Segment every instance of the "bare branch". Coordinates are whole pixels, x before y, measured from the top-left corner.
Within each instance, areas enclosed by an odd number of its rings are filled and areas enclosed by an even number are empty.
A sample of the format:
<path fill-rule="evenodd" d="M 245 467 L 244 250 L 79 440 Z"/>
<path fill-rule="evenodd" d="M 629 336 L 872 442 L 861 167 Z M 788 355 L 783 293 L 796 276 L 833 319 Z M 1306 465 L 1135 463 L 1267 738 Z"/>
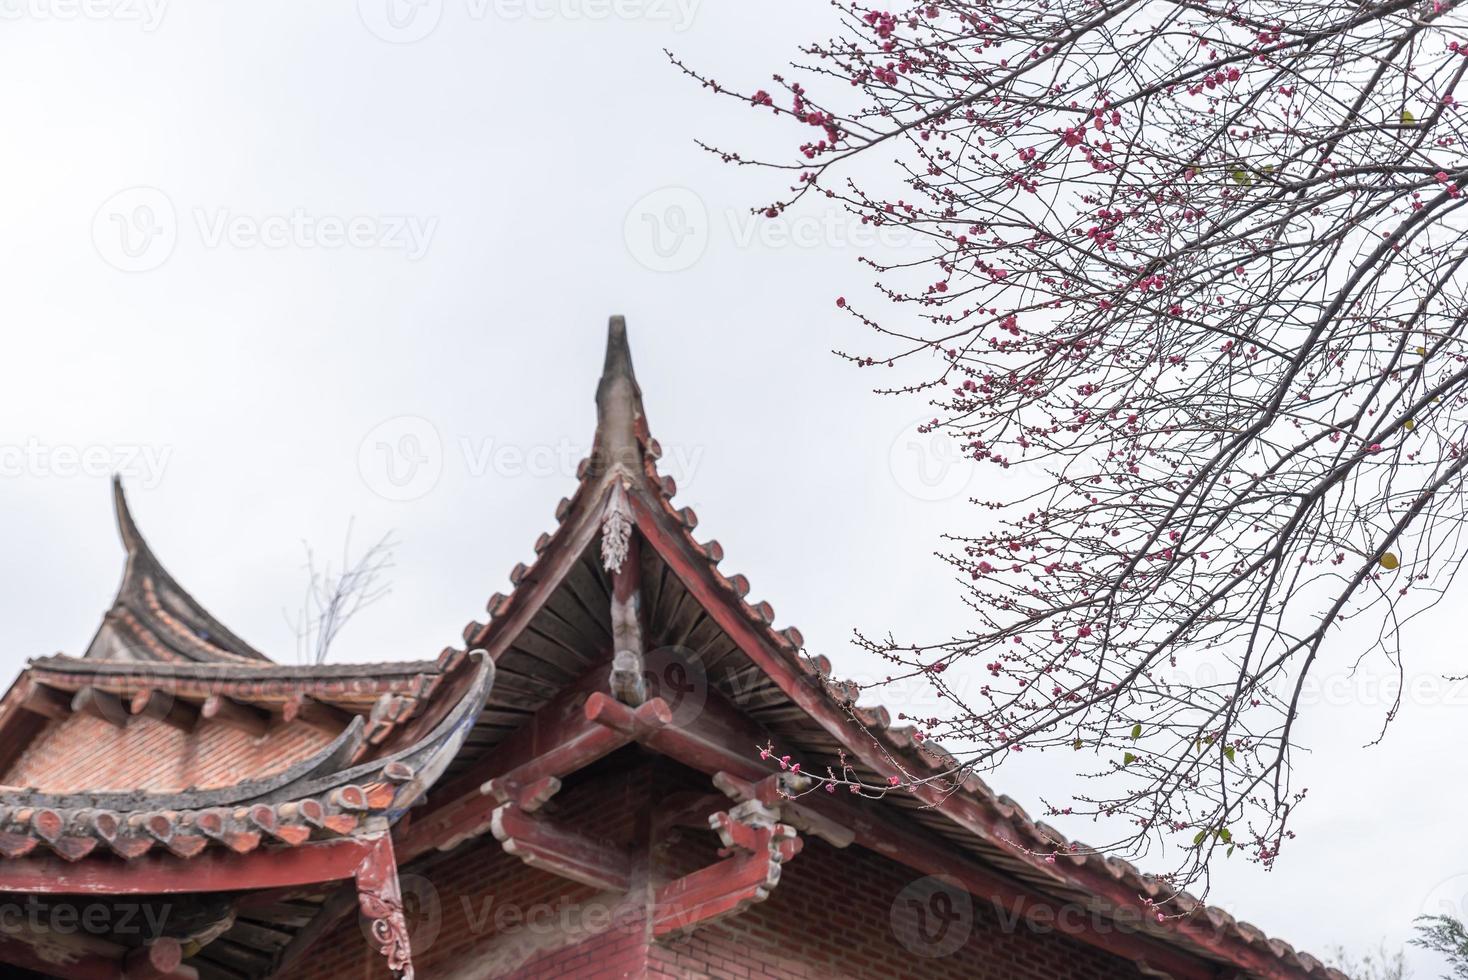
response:
<path fill-rule="evenodd" d="M 383 581 L 383 574 L 393 567 L 393 548 L 398 544 L 392 531 L 387 532 L 357 558 L 352 558 L 351 541 L 354 522 L 353 518 L 348 526 L 337 571 L 330 562 L 318 569 L 314 549 L 303 541 L 306 557 L 304 566 L 308 580 L 301 606 L 294 618 L 287 613 L 286 619 L 296 636 L 298 660 L 303 663 L 325 664 L 337 635 L 361 611 L 390 593 L 392 584 Z"/>

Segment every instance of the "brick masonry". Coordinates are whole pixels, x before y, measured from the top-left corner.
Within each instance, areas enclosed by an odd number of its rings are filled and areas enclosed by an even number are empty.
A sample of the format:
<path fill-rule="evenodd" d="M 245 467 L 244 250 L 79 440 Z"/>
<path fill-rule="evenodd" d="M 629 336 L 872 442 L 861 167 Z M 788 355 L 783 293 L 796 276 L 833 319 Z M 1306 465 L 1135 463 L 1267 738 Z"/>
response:
<path fill-rule="evenodd" d="M 146 716 L 131 717 L 123 728 L 91 715 L 79 713 L 60 721 L 49 721 L 3 778 L 3 783 L 52 793 L 123 791 L 177 792 L 191 786 L 206 790 L 231 785 L 244 779 L 265 777 L 320 749 L 332 739 L 327 732 L 302 724 L 280 727 L 259 738 L 222 724 L 203 720 L 191 734 Z"/>

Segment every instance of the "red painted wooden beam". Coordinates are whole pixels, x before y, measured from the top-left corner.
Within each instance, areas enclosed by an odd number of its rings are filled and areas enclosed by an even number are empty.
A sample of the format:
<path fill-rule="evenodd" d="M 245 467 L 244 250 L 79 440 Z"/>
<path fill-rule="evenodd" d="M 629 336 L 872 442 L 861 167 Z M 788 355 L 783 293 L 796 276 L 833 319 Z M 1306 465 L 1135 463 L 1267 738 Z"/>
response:
<path fill-rule="evenodd" d="M 287 848 L 260 849 L 243 854 L 211 849 L 187 859 L 155 852 L 127 861 L 109 858 L 72 863 L 52 856 L 30 856 L 0 861 L 0 892 L 91 895 L 168 894 L 241 890 L 293 886 L 350 878 L 373 844 L 373 839 L 345 838 Z"/>
<path fill-rule="evenodd" d="M 760 742 L 753 737 L 753 730 L 746 728 L 751 740 L 741 744 L 731 719 L 719 718 L 721 701 L 715 692 L 710 691 L 702 710 L 684 726 L 673 726 L 667 723 L 651 726 L 640 723 L 632 709 L 609 698 L 595 696 L 587 702 L 587 717 L 697 770 L 710 773 L 728 769 L 762 776 L 769 774 L 757 761 Z"/>
<path fill-rule="evenodd" d="M 638 732 L 662 727 L 671 721 L 671 713 L 664 702 L 655 700 L 633 710 L 613 700 L 606 694 L 597 691 L 590 696 L 584 710 L 584 720 L 591 724 L 568 726 L 566 739 L 503 775 L 485 783 L 486 791 L 492 783 L 501 783 L 507 786 L 526 786 L 548 777 L 560 778 L 575 772 L 632 741 Z M 599 718 L 606 705 L 625 711 L 629 720 L 625 732 L 599 723 Z"/>
<path fill-rule="evenodd" d="M 626 852 L 612 844 L 526 813 L 518 804 L 511 802 L 496 808 L 492 818 L 492 831 L 507 853 L 514 855 L 530 866 L 564 878 L 604 890 L 625 891 L 631 886 L 631 858 Z"/>
<path fill-rule="evenodd" d="M 728 813 L 718 813 L 710 820 L 732 854 L 722 860 L 670 882 L 658 889 L 652 914 L 653 934 L 660 937 L 676 931 L 687 931 L 742 911 L 750 905 L 765 900 L 779 881 L 783 864 L 799 853 L 802 843 L 787 825 L 753 826 L 741 823 Z"/>
<path fill-rule="evenodd" d="M 645 728 L 666 724 L 671 717 L 664 702 L 654 700 L 635 710 L 619 704 L 598 690 L 587 696 L 587 686 L 605 684 L 605 675 L 600 667 L 592 668 L 581 682 L 541 709 L 530 722 L 491 753 L 481 765 L 432 793 L 432 804 L 399 839 L 399 850 L 405 862 L 435 848 L 443 849 L 488 831 L 493 810 L 506 800 L 519 799 L 523 790 L 550 778 L 558 779 L 579 770 L 633 741 L 630 721 L 628 732 L 620 731 L 597 721 L 603 704 L 612 704 L 625 710 L 628 717 L 640 717 Z"/>

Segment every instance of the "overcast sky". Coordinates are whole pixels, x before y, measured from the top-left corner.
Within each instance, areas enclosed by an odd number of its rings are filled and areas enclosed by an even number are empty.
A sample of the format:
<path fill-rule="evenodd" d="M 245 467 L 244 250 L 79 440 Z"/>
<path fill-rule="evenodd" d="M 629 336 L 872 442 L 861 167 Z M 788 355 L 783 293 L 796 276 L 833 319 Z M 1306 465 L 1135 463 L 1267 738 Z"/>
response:
<path fill-rule="evenodd" d="M 933 553 L 942 529 L 977 529 L 984 516 L 963 501 L 993 479 L 911 432 L 926 406 L 870 395 L 873 380 L 829 353 L 864 343 L 831 300 L 862 290 L 870 278 L 854 258 L 881 243 L 814 203 L 759 227 L 744 212 L 778 190 L 770 174 L 725 166 L 692 144 L 696 135 L 744 149 L 767 141 L 767 118 L 701 91 L 667 65 L 664 46 L 723 80 L 759 83 L 830 16 L 815 0 L 455 0 L 220 3 L 215 0 L 0 0 L 4 191 L 0 198 L 0 360 L 0 582 L 5 594 L 0 670 L 9 678 L 32 656 L 83 652 L 123 570 L 107 492 L 108 473 L 122 471 L 141 527 L 170 571 L 225 623 L 278 661 L 297 656 L 285 613 L 300 604 L 304 542 L 334 552 L 353 518 L 359 544 L 393 529 L 400 540 L 391 595 L 346 629 L 336 660 L 434 657 L 531 553 L 588 447 L 607 315 L 626 313 L 651 426 L 665 448 L 664 467 L 736 570 L 846 676 L 874 672 L 847 641 L 853 626 L 929 640 L 963 628 L 963 609 Z M 1402 943 L 1417 913 L 1468 909 L 1468 860 L 1461 834 L 1465 686 L 1439 679 L 1462 660 L 1461 593 L 1412 628 L 1407 703 L 1383 745 L 1367 750 L 1396 682 L 1347 669 L 1354 647 L 1340 646 L 1306 722 L 1299 835 L 1272 874 L 1241 862 L 1221 869 L 1213 902 L 1304 949 Z M 1033 754 L 990 780 L 1038 814 L 1040 796 L 1067 784 L 1074 757 Z M 1436 960 L 1413 952 L 1418 978 L 1438 975 Z M 1090 826 L 1061 826 L 1082 839 L 1106 836 Z"/>

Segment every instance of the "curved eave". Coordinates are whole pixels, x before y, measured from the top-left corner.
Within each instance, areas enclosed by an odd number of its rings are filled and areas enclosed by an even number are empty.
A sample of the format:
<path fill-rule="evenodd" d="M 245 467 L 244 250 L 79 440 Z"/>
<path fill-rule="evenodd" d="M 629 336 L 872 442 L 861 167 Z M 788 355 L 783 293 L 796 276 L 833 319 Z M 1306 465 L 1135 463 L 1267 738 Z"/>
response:
<path fill-rule="evenodd" d="M 37 878 L 37 861 L 135 860 L 146 854 L 191 859 L 216 849 L 245 855 L 258 850 L 302 847 L 380 831 L 392 825 L 437 780 L 462 745 L 493 685 L 494 667 L 487 657 L 476 651 L 454 684 L 451 702 L 423 715 L 400 749 L 353 765 L 364 736 L 360 717 L 322 750 L 268 779 L 248 781 L 226 790 L 117 794 L 45 794 L 16 789 L 0 790 L 0 890 L 54 891 Z"/>
<path fill-rule="evenodd" d="M 271 660 L 234 634 L 207 611 L 166 571 L 140 532 L 128 506 L 120 479 L 113 477 L 113 496 L 118 528 L 127 556 L 123 579 L 113 603 L 85 653 L 86 658 L 103 660 L 269 664 Z"/>

